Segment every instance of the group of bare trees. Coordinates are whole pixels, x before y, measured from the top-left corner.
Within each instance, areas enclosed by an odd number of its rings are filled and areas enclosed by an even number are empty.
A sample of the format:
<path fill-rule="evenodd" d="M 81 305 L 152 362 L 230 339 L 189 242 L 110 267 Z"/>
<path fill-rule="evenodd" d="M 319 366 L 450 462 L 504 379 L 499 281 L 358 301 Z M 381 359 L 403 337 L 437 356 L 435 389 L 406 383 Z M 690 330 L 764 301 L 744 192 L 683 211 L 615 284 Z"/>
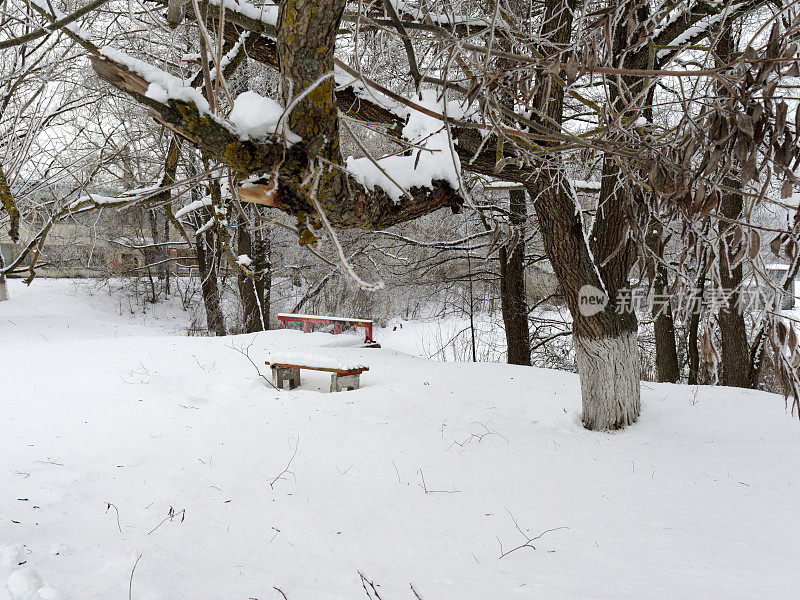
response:
<path fill-rule="evenodd" d="M 224 333 L 217 278 L 221 263 L 237 273 L 247 332 L 268 327 L 271 230 L 291 231 L 300 245 L 366 291 L 380 288 L 376 271 L 355 263 L 347 245 L 367 254 L 396 227 L 442 209 L 474 216 L 482 229 L 466 235 L 420 241 L 464 249 L 470 261 L 478 235 L 498 280 L 509 362 L 530 365 L 532 351 L 525 274 L 535 247 L 544 249 L 571 317 L 572 340 L 581 383 L 584 425 L 591 429 L 617 429 L 635 422 L 640 412 L 639 322 L 627 299 L 645 289 L 650 295 L 658 380 L 718 381 L 727 385 L 756 387 L 766 371 L 798 403 L 800 354 L 793 322 L 780 312 L 781 292 L 789 292 L 800 262 L 797 200 L 800 125 L 797 5 L 789 1 L 662 0 L 282 0 L 278 3 L 238 0 L 95 0 L 89 3 L 2 0 L 1 7 L 0 197 L 5 211 L 0 218 L 13 238 L 28 206 L 17 180 L 72 177 L 76 198 L 53 200 L 48 212 L 55 221 L 77 211 L 139 206 L 153 215 L 153 242 L 175 231 L 197 254 L 209 330 Z M 49 165 L 17 159 L 19 147 L 71 147 L 35 139 L 50 130 L 65 131 L 69 118 L 99 90 L 105 110 L 92 118 L 95 151 L 75 176 L 78 153 Z M 85 191 L 98 178 L 122 180 L 122 161 L 112 152 L 122 131 L 139 131 L 148 118 L 147 135 L 159 142 L 139 151 L 154 167 L 137 169 L 124 197 L 98 200 Z M 482 202 L 474 190 L 492 180 L 509 182 L 506 202 Z M 245 90 L 258 91 L 259 102 L 238 112 L 258 126 L 245 126 L 234 105 Z M 772 259 L 787 263 L 784 280 L 774 283 L 764 266 Z M 53 70 L 74 84 L 52 89 Z M 0 284 L 20 263 L 0 266 Z M 593 194 L 588 203 L 576 190 L 588 182 Z M 758 308 L 740 308 L 755 289 Z M 41 233 L 26 248 L 32 252 L 44 242 Z"/>

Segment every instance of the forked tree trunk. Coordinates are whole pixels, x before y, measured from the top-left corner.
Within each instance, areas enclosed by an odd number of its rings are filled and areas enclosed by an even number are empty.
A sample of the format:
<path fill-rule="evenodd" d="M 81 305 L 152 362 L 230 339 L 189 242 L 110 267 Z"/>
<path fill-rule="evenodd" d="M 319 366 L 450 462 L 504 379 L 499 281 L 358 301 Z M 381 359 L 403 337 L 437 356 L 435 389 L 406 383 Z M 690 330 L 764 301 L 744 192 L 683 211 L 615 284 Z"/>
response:
<path fill-rule="evenodd" d="M 640 411 L 639 365 L 636 316 L 631 312 L 616 313 L 614 303 L 617 291 L 627 279 L 629 254 L 627 246 L 620 248 L 619 241 L 627 236 L 625 217 L 621 207 L 622 200 L 617 193 L 618 174 L 608 156 L 604 161 L 599 210 L 596 216 L 592 234 L 593 244 L 591 251 L 584 230 L 581 210 L 558 157 L 546 157 L 538 178 L 528 185 L 543 235 L 545 249 L 564 291 L 567 304 L 573 317 L 573 337 L 581 385 L 584 427 L 596 430 L 618 429 L 636 421 Z M 542 53 L 559 62 L 566 62 L 566 56 L 554 55 L 554 48 L 569 48 L 576 1 L 546 0 L 541 34 L 548 44 L 541 47 Z M 537 74 L 536 114 L 546 115 L 547 119 L 541 119 L 543 125 L 562 124 L 564 87 L 542 68 Z M 580 300 L 595 295 L 607 303 L 603 310 L 595 311 L 591 305 Z"/>
<path fill-rule="evenodd" d="M 207 331 L 211 334 L 218 336 L 223 336 L 227 335 L 221 304 L 218 280 L 218 270 L 219 262 L 217 258 L 215 235 L 211 229 L 202 233 L 195 234 L 195 253 L 201 285 L 201 291 L 206 315 Z M 198 230 L 213 217 L 213 212 L 208 208 L 192 213 L 195 231 Z M 187 173 L 194 178 L 197 174 L 194 160 L 190 159 L 186 161 Z M 194 186 L 191 191 L 192 200 L 196 202 L 201 199 L 201 192 L 199 186 Z M 219 190 L 218 182 L 216 186 L 212 186 L 211 192 L 217 194 Z"/>
<path fill-rule="evenodd" d="M 507 363 L 531 366 L 531 353 L 524 265 L 525 245 L 524 241 L 527 216 L 525 190 L 510 190 L 510 211 L 512 224 L 518 228 L 519 240 L 514 246 L 510 255 L 506 246 L 501 247 L 499 251 L 501 295 L 501 307 L 507 344 Z"/>
<path fill-rule="evenodd" d="M 625 312 L 617 314 L 614 303 L 615 295 L 604 292 L 605 286 L 598 276 L 584 233 L 580 213 L 576 211 L 569 184 L 561 175 L 551 173 L 549 180 L 554 184 L 544 188 L 528 188 L 533 198 L 546 251 L 564 291 L 566 301 L 573 318 L 573 339 L 581 387 L 582 409 L 582 422 L 587 429 L 600 430 L 619 429 L 635 422 L 640 412 L 640 370 L 637 340 L 637 322 L 634 314 Z M 604 309 L 594 313 L 586 300 L 595 294 L 600 303 L 607 302 Z"/>
<path fill-rule="evenodd" d="M 265 268 L 262 278 L 263 292 L 263 309 L 265 329 L 270 329 L 271 305 L 272 266 L 271 242 L 269 229 L 262 229 L 260 232 L 260 249 L 256 254 L 263 257 Z"/>
<path fill-rule="evenodd" d="M 166 242 L 170 242 L 170 217 L 172 214 L 171 202 L 165 205 L 164 209 L 165 213 L 163 221 L 163 238 Z M 170 280 L 171 274 L 171 269 L 176 263 L 165 262 L 165 273 L 164 290 L 167 297 L 169 297 L 171 293 L 171 284 Z M 170 248 L 165 245 L 165 258 L 170 258 Z"/>

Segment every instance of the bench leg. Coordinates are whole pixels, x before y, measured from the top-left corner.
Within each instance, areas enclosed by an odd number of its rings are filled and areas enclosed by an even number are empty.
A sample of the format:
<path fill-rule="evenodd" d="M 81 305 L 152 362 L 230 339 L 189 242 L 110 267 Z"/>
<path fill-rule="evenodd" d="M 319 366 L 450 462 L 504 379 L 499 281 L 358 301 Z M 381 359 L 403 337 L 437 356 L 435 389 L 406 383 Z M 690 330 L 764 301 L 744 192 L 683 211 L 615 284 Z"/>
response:
<path fill-rule="evenodd" d="M 331 393 L 345 390 L 355 390 L 360 388 L 360 375 L 358 374 L 341 376 L 334 373 L 331 376 L 331 384 L 330 389 Z"/>
<path fill-rule="evenodd" d="M 334 334 L 336 334 L 337 335 L 342 333 L 342 327 L 341 323 L 337 322 L 335 323 L 334 324 Z"/>
<path fill-rule="evenodd" d="M 300 386 L 300 368 L 293 368 L 289 370 L 289 379 L 290 385 L 289 390 L 294 389 Z"/>
<path fill-rule="evenodd" d="M 281 367 L 271 366 L 273 385 L 279 389 L 286 389 L 285 384 L 288 384 L 288 389 L 291 390 L 300 386 L 300 368 Z"/>

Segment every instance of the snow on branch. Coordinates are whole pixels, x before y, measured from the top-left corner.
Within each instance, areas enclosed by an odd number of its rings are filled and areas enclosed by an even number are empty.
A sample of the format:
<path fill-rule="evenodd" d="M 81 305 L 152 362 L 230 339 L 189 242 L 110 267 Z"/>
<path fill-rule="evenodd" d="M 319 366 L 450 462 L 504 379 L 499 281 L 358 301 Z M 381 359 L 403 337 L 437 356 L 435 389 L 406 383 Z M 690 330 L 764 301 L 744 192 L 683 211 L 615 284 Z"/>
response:
<path fill-rule="evenodd" d="M 206 196 L 205 198 L 198 200 L 193 201 L 174 213 L 174 218 L 179 219 L 194 211 L 202 208 L 211 205 L 213 201 L 210 196 Z"/>
<path fill-rule="evenodd" d="M 472 18 L 466 15 L 455 13 L 449 15 L 439 11 L 433 10 L 423 7 L 423 3 L 413 3 L 406 0 L 389 0 L 396 11 L 402 15 L 407 15 L 414 19 L 421 21 L 428 21 L 442 26 L 465 25 L 473 27 L 489 27 L 492 23 L 482 18 Z"/>
<path fill-rule="evenodd" d="M 277 4 L 265 4 L 258 7 L 242 0 L 208 0 L 209 5 L 216 6 L 224 5 L 226 11 L 238 14 L 272 27 L 277 27 L 278 16 L 279 8 Z"/>
<path fill-rule="evenodd" d="M 371 190 L 378 186 L 397 202 L 406 191 L 412 187 L 433 188 L 433 181 L 440 180 L 448 183 L 455 189 L 459 189 L 459 176 L 461 165 L 457 153 L 453 152 L 450 140 L 446 129 L 441 121 L 419 111 L 410 110 L 408 121 L 402 132 L 405 139 L 415 145 L 415 150 L 409 155 L 392 155 L 374 160 L 370 157 L 358 158 L 349 157 L 346 161 L 347 168 L 362 185 Z M 441 113 L 441 101 L 437 102 L 433 90 L 424 90 L 421 105 Z M 452 100 L 447 108 L 447 114 L 464 115 L 464 111 L 460 103 Z"/>
<path fill-rule="evenodd" d="M 253 139 L 254 130 L 244 128 L 245 119 L 236 119 L 238 126 L 201 111 L 182 89 L 182 80 L 157 71 L 150 65 L 112 52 L 102 58 L 90 57 L 93 68 L 101 78 L 149 107 L 154 118 L 217 160 L 229 166 L 239 178 L 270 172 L 276 165 L 280 165 L 280 180 L 281 192 L 275 206 L 294 215 L 302 211 L 310 213 L 316 211 L 304 192 L 296 186 L 304 180 L 309 160 L 301 144 L 288 147 L 281 139 L 267 135 Z M 424 215 L 446 206 L 458 213 L 463 201 L 446 179 L 432 181 L 430 187 L 414 187 L 409 190 L 410 197 L 399 203 L 381 189 L 368 190 L 352 176 L 340 173 L 348 182 L 341 181 L 341 188 L 350 192 L 337 197 L 337 202 L 326 206 L 328 220 L 333 227 L 358 227 L 380 229 Z M 170 89 L 166 96 L 150 93 L 152 83 Z M 265 105 L 266 99 L 245 96 L 247 103 Z M 251 107 L 241 111 L 242 115 L 254 116 Z M 114 60 L 109 55 L 121 58 L 133 68 Z M 251 121 L 248 126 L 259 127 L 266 131 L 268 124 L 254 125 Z M 273 106 L 272 117 L 278 113 Z M 174 92 L 179 98 L 170 97 Z"/>

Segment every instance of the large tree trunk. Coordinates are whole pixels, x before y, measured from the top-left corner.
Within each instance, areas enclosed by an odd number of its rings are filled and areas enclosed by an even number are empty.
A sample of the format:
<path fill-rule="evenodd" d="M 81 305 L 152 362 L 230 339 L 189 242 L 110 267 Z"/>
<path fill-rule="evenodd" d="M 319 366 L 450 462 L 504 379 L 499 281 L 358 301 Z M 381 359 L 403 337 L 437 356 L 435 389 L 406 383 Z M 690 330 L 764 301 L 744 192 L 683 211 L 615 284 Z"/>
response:
<path fill-rule="evenodd" d="M 527 217 L 525 190 L 510 190 L 510 205 L 511 223 L 518 229 L 519 239 L 509 256 L 508 247 L 503 245 L 499 251 L 501 294 L 501 310 L 504 322 L 507 345 L 507 360 L 508 364 L 531 365 L 531 353 L 524 265 L 525 247 L 525 224 Z"/>
<path fill-rule="evenodd" d="M 731 290 L 727 305 L 720 307 L 718 319 L 721 335 L 721 358 L 722 366 L 721 381 L 722 385 L 737 387 L 750 387 L 749 369 L 745 366 L 750 364 L 750 351 L 744 315 L 740 308 L 740 294 L 743 278 L 743 270 L 741 264 L 731 269 L 731 260 L 738 249 L 722 242 L 726 240 L 730 242 L 729 230 L 733 229 L 730 224 L 720 220 L 719 227 L 720 246 L 719 255 L 720 283 L 724 291 Z M 738 194 L 724 194 L 721 204 L 721 212 L 724 217 L 738 220 L 742 211 L 742 196 Z"/>
<path fill-rule="evenodd" d="M 574 335 L 576 355 L 583 399 L 583 409 L 582 420 L 587 429 L 602 430 L 619 429 L 636 422 L 640 412 L 640 366 L 637 339 L 637 333 L 633 331 L 622 331 L 615 335 L 609 335 L 605 332 L 596 337 Z"/>
<path fill-rule="evenodd" d="M 741 263 L 735 267 L 731 267 L 734 258 L 740 249 L 741 241 L 734 247 L 732 243 L 734 227 L 730 222 L 721 220 L 718 227 L 719 235 L 719 261 L 720 283 L 723 290 L 730 292 L 727 305 L 721 307 L 718 316 L 721 338 L 721 360 L 722 364 L 721 383 L 726 386 L 741 387 L 750 387 L 749 369 L 745 366 L 750 364 L 750 351 L 744 317 L 740 304 L 740 292 L 743 280 L 743 271 Z M 722 26 L 717 45 L 717 64 L 726 64 L 735 54 L 736 44 L 731 31 L 731 25 L 729 21 Z M 741 193 L 725 192 L 721 201 L 720 212 L 725 219 L 738 220 L 742 217 L 743 201 Z M 741 189 L 741 181 L 730 178 L 725 183 L 730 189 Z M 720 86 L 722 93 L 728 93 L 727 88 Z"/>
<path fill-rule="evenodd" d="M 543 189 L 532 188 L 532 194 L 536 199 L 535 206 L 546 251 L 564 291 L 566 301 L 573 318 L 573 338 L 581 386 L 584 426 L 589 429 L 601 430 L 618 429 L 635 422 L 640 412 L 640 370 L 637 340 L 637 323 L 635 314 L 628 312 L 617 313 L 615 309 L 615 294 L 609 292 L 599 277 L 585 238 L 580 212 L 576 211 L 575 200 L 571 195 L 569 183 L 554 173 L 550 180 L 555 184 Z M 607 303 L 604 310 L 594 313 L 586 300 L 594 294 Z"/>
<path fill-rule="evenodd" d="M 618 429 L 636 421 L 640 411 L 639 366 L 636 316 L 631 312 L 616 313 L 615 306 L 616 292 L 627 277 L 628 251 L 619 251 L 619 240 L 626 236 L 624 217 L 618 205 L 620 200 L 615 192 L 617 179 L 609 157 L 604 160 L 600 202 L 603 208 L 595 218 L 593 237 L 596 242 L 591 251 L 584 230 L 581 208 L 557 156 L 545 157 L 539 177 L 528 185 L 543 235 L 545 249 L 565 294 L 565 298 L 573 318 L 573 337 L 581 386 L 584 427 L 597 430 Z M 549 44 L 541 48 L 542 52 L 558 62 L 565 62 L 557 50 L 569 46 L 576 1 L 572 0 L 563 3 L 556 0 L 546 0 L 542 34 Z M 563 123 L 563 87 L 543 68 L 537 75 L 536 109 L 538 113 L 547 117 L 541 124 Z M 595 312 L 585 299 L 594 295 L 606 301 L 605 309 Z M 607 259 L 603 274 L 595 265 Z"/>

